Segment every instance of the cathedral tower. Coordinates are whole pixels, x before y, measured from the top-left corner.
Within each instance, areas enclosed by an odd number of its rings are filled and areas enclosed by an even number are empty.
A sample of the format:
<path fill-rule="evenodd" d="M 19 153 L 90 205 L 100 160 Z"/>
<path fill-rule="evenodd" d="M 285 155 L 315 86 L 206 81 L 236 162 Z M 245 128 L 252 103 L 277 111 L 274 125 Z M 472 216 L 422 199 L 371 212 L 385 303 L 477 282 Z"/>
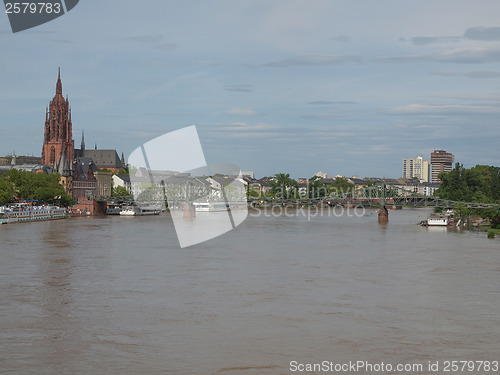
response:
<path fill-rule="evenodd" d="M 62 92 L 62 86 L 59 69 L 56 87 L 56 93 L 46 110 L 46 115 L 44 137 L 44 141 L 42 151 L 42 165 L 49 165 L 54 168 L 60 169 L 61 163 L 69 162 L 71 164 L 74 159 L 74 142 L 72 138 L 72 131 L 71 110 L 68 99 L 63 97 Z"/>

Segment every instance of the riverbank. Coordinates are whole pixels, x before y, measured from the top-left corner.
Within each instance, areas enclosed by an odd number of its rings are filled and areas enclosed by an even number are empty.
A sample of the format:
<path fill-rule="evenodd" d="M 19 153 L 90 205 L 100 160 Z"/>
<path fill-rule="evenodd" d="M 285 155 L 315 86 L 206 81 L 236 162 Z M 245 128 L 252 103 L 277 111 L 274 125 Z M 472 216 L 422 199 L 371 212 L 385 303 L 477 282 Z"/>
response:
<path fill-rule="evenodd" d="M 491 225 L 481 225 L 479 228 L 480 231 L 485 232 L 492 232 L 496 234 L 494 235 L 500 235 L 500 228 L 491 228 Z"/>

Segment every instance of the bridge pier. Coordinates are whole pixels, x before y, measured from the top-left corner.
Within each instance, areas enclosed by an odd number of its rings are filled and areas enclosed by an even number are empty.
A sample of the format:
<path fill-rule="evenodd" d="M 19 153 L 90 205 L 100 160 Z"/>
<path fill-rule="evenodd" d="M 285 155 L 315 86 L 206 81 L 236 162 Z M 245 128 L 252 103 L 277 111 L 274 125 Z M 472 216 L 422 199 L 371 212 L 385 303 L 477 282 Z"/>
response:
<path fill-rule="evenodd" d="M 184 207 L 183 216 L 185 218 L 194 218 L 196 217 L 196 213 L 194 205 L 191 203 L 185 203 Z"/>
<path fill-rule="evenodd" d="M 379 209 L 378 216 L 378 222 L 381 223 L 387 223 L 388 221 L 388 216 L 389 214 L 387 209 L 385 205 L 384 205 Z"/>

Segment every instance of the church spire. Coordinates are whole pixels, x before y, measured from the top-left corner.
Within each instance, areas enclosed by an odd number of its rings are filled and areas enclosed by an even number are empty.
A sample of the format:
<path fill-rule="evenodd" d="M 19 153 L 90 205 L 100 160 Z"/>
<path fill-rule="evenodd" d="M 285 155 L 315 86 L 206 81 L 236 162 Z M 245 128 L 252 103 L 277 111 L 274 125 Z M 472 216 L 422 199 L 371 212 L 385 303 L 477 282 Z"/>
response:
<path fill-rule="evenodd" d="M 82 154 L 85 150 L 84 132 L 82 129 L 82 133 L 81 148 L 81 149 Z"/>
<path fill-rule="evenodd" d="M 58 69 L 58 79 L 56 85 L 56 95 L 59 94 L 63 95 L 62 94 L 62 84 L 60 76 L 60 66 Z"/>
<path fill-rule="evenodd" d="M 69 99 L 62 96 L 62 85 L 60 71 L 59 67 L 56 88 L 56 94 L 46 110 L 44 136 L 44 142 L 42 148 L 42 165 L 48 165 L 56 169 L 61 166 L 61 157 L 64 150 L 64 157 L 71 163 L 74 159 L 74 142 L 72 138 L 72 132 L 71 113 L 69 107 Z"/>

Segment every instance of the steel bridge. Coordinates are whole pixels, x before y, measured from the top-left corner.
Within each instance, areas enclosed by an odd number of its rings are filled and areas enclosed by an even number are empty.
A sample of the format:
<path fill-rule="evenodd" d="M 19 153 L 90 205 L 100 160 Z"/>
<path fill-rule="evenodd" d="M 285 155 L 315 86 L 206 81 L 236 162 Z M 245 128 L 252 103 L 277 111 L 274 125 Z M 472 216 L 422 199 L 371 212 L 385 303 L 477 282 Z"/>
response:
<path fill-rule="evenodd" d="M 332 206 L 341 205 L 353 205 L 367 207 L 379 207 L 384 205 L 395 206 L 428 207 L 453 208 L 459 207 L 481 209 L 500 207 L 500 204 L 495 203 L 464 202 L 441 199 L 440 197 L 420 195 L 413 191 L 394 186 L 383 184 L 379 184 L 359 189 L 354 189 L 347 192 L 338 192 L 327 195 L 315 197 L 300 197 L 296 198 L 284 197 L 248 197 L 248 203 L 253 206 L 270 205 L 292 205 L 301 206 L 328 205 Z M 195 197 L 200 197 L 208 195 L 211 191 L 209 187 L 202 184 L 188 183 L 170 186 L 166 192 L 164 187 L 162 192 L 168 196 L 171 203 L 176 202 L 180 204 L 186 201 L 186 196 Z M 108 204 L 130 204 L 134 202 L 134 197 L 132 195 L 120 197 L 96 197 L 97 202 L 105 202 Z"/>
<path fill-rule="evenodd" d="M 268 204 L 285 205 L 328 205 L 332 206 L 341 205 L 353 205 L 367 207 L 379 207 L 384 205 L 395 206 L 428 207 L 453 208 L 459 207 L 468 208 L 489 208 L 500 207 L 500 204 L 496 203 L 465 202 L 441 199 L 441 197 L 420 195 L 413 191 L 394 186 L 388 186 L 385 184 L 380 184 L 358 189 L 354 189 L 347 192 L 339 192 L 319 197 L 300 197 L 296 199 L 290 198 L 267 198 L 249 197 L 249 203 L 253 205 L 264 205 Z"/>

